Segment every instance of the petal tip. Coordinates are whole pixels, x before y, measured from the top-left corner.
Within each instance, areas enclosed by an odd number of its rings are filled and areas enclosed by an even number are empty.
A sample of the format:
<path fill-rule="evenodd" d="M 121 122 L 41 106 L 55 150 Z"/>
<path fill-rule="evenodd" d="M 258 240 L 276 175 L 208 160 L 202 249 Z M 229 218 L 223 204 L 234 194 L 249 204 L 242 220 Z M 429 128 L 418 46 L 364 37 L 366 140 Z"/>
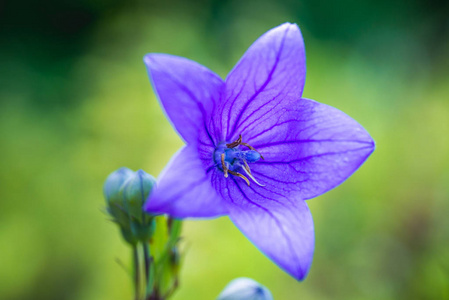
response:
<path fill-rule="evenodd" d="M 148 213 L 153 213 L 152 209 L 153 211 L 150 201 L 151 195 L 150 195 L 145 203 L 142 208 L 143 208 L 144 211 Z"/>
<path fill-rule="evenodd" d="M 168 63 L 166 62 L 170 60 L 168 59 L 178 59 L 185 60 L 185 58 L 179 57 L 174 55 L 162 53 L 147 53 L 144 57 L 144 63 L 148 66 L 152 65 L 153 67 L 157 64 L 161 64 Z"/>
<path fill-rule="evenodd" d="M 365 160 L 373 153 L 377 146 L 376 143 L 369 133 L 365 130 L 366 133 L 368 138 L 367 138 L 365 142 L 367 145 L 367 154 Z"/>
<path fill-rule="evenodd" d="M 161 215 L 168 214 L 168 212 L 163 208 L 159 205 L 154 205 L 154 203 L 150 203 L 149 199 L 150 199 L 151 195 L 149 198 L 143 206 L 142 208 L 145 213 L 152 215 Z"/>
<path fill-rule="evenodd" d="M 305 280 L 309 273 L 311 264 L 309 264 L 309 266 L 305 269 L 299 268 L 297 272 L 295 273 L 291 273 L 294 278 L 298 281 L 300 282 Z"/>
<path fill-rule="evenodd" d="M 167 54 L 157 53 L 149 53 L 145 55 L 143 61 L 144 59 L 144 63 L 149 67 L 149 66 L 154 64 L 157 63 L 158 59 L 160 59 L 164 57 L 164 56 L 168 56 Z"/>
<path fill-rule="evenodd" d="M 299 26 L 295 23 L 286 22 L 272 29 L 272 31 L 277 31 L 281 32 L 292 31 L 300 32 Z"/>
<path fill-rule="evenodd" d="M 281 24 L 277 27 L 280 28 L 299 28 L 297 24 L 295 23 L 286 22 Z"/>
<path fill-rule="evenodd" d="M 370 140 L 372 148 L 371 154 L 374 150 L 375 150 L 377 146 L 375 141 L 373 141 L 375 140 L 371 138 L 371 142 Z"/>
<path fill-rule="evenodd" d="M 298 281 L 302 281 L 305 280 L 308 275 L 311 268 L 312 263 L 313 259 L 313 253 L 312 253 L 309 258 L 304 258 L 304 259 L 301 264 L 292 264 L 286 267 L 284 265 L 284 267 L 278 264 L 285 271 Z"/>
<path fill-rule="evenodd" d="M 149 65 L 151 63 L 152 57 L 155 54 L 151 53 L 147 53 L 149 54 L 144 55 L 143 60 L 145 64 Z"/>

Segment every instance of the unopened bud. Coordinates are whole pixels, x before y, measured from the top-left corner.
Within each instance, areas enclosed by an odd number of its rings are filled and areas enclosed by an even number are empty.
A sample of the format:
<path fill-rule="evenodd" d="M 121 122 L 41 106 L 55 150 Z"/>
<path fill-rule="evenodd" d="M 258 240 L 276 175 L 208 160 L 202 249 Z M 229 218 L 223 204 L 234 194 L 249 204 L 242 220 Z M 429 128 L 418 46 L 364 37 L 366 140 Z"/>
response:
<path fill-rule="evenodd" d="M 122 226 L 129 226 L 129 218 L 127 213 L 126 213 L 123 201 L 122 189 L 123 185 L 134 173 L 133 171 L 125 167 L 122 167 L 109 175 L 106 180 L 103 187 L 104 195 L 106 199 L 108 213 L 112 216 L 115 222 Z"/>
<path fill-rule="evenodd" d="M 156 226 L 155 217 L 147 216 L 145 216 L 144 219 L 145 221 L 142 223 L 136 220 L 131 220 L 131 230 L 134 236 L 139 240 L 143 242 L 147 242 L 150 240 L 154 233 Z"/>
<path fill-rule="evenodd" d="M 120 229 L 122 234 L 122 236 L 126 242 L 132 245 L 136 245 L 138 241 L 137 237 L 133 234 L 130 227 L 122 227 L 121 225 Z"/>
<path fill-rule="evenodd" d="M 141 224 L 143 224 L 147 215 L 144 212 L 142 208 L 150 193 L 155 183 L 154 177 L 148 174 L 142 170 L 137 170 L 124 184 L 123 193 L 125 208 L 132 220 L 137 220 Z"/>
<path fill-rule="evenodd" d="M 154 232 L 155 228 L 155 221 L 154 217 L 144 213 L 142 207 L 149 195 L 155 183 L 155 179 L 150 175 L 141 170 L 134 172 L 127 168 L 121 168 L 110 174 L 106 180 L 104 186 L 104 192 L 107 204 L 108 213 L 112 216 L 114 221 L 119 225 L 122 235 L 127 242 L 134 245 L 139 241 L 146 242 L 150 239 Z"/>
<path fill-rule="evenodd" d="M 273 300 L 272 294 L 267 288 L 255 281 L 249 278 L 238 278 L 231 281 L 224 289 L 218 297 L 217 300 Z"/>

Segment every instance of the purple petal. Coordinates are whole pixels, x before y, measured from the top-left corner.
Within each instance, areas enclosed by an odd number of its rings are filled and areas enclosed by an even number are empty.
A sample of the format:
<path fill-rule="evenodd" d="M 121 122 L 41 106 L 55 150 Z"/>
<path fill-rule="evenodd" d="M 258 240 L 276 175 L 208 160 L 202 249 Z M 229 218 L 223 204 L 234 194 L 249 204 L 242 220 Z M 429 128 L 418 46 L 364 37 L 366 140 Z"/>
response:
<path fill-rule="evenodd" d="M 155 214 L 164 213 L 168 214 L 176 218 L 199 217 L 215 217 L 227 214 L 227 210 L 221 197 L 217 195 L 210 182 L 210 174 L 205 171 L 200 159 L 198 157 L 198 151 L 196 147 L 192 146 L 184 146 L 172 159 L 160 175 L 157 182 L 156 187 L 150 196 L 144 208 L 147 212 Z"/>
<path fill-rule="evenodd" d="M 273 190 L 283 189 L 285 195 L 293 196 L 298 195 L 303 199 L 309 199 L 317 196 L 337 186 L 349 177 L 367 158 L 373 151 L 375 146 L 373 140 L 363 127 L 347 115 L 335 108 L 307 99 L 296 100 L 290 98 L 283 101 L 274 109 L 261 118 L 252 119 L 252 123 L 242 129 L 242 134 L 246 142 L 261 152 L 265 159 L 251 165 L 251 169 L 255 177 L 264 184 L 269 193 Z"/>
<path fill-rule="evenodd" d="M 176 129 L 186 142 L 190 143 L 195 142 L 200 139 L 208 143 L 213 143 L 209 123 L 211 123 L 211 115 L 220 100 L 221 94 L 224 89 L 224 83 L 220 77 L 205 67 L 185 58 L 164 54 L 147 54 L 144 59 L 152 85 L 166 113 Z"/>
<path fill-rule="evenodd" d="M 300 30 L 296 24 L 286 23 L 269 31 L 260 37 L 248 50 L 227 77 L 226 82 L 226 98 L 216 114 L 221 116 L 220 126 L 224 131 L 222 138 L 229 142 L 234 140 L 239 136 L 238 128 L 254 114 L 262 114 L 277 102 L 282 100 L 285 96 L 300 98 L 304 87 L 306 70 L 305 59 L 305 52 L 303 40 Z"/>
<path fill-rule="evenodd" d="M 279 266 L 291 275 L 298 280 L 303 280 L 306 276 L 310 268 L 312 262 L 314 247 L 314 233 L 312 216 L 305 202 L 301 200 L 295 201 L 285 201 L 282 203 L 272 203 L 269 208 L 251 201 L 248 197 L 246 204 L 242 206 L 230 204 L 229 209 L 230 217 L 235 224 L 244 234 L 251 241 L 266 255 L 271 259 Z M 246 197 L 244 192 L 242 191 L 244 197 Z"/>

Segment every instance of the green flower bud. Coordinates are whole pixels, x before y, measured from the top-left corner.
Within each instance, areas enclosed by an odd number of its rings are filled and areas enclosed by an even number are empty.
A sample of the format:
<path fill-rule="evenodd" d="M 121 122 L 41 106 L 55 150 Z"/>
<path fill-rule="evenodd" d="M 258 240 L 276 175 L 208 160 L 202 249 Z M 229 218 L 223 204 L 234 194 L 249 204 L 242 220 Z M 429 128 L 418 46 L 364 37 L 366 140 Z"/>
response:
<path fill-rule="evenodd" d="M 120 228 L 122 235 L 126 242 L 132 245 L 136 245 L 138 241 L 137 237 L 135 236 L 129 227 L 125 228 L 124 227 L 120 227 Z"/>
<path fill-rule="evenodd" d="M 143 242 L 147 242 L 150 240 L 154 233 L 156 226 L 156 222 L 154 218 L 149 216 L 145 218 L 145 222 L 143 223 L 138 222 L 140 221 L 132 220 L 131 223 L 131 231 L 135 237 L 139 240 Z"/>
<path fill-rule="evenodd" d="M 267 288 L 255 281 L 249 278 L 238 278 L 231 281 L 225 288 L 218 297 L 217 300 L 273 300 L 272 294 Z"/>
<path fill-rule="evenodd" d="M 148 215 L 144 213 L 143 208 L 142 208 L 148 197 L 155 183 L 155 179 L 153 177 L 142 170 L 138 170 L 124 183 L 123 192 L 123 196 L 125 208 L 131 218 L 132 222 L 137 220 L 140 224 L 144 224 L 148 216 Z"/>
<path fill-rule="evenodd" d="M 134 172 L 126 167 L 122 167 L 109 175 L 106 180 L 104 184 L 103 190 L 107 205 L 107 210 L 109 214 L 113 217 L 114 221 L 123 227 L 129 227 L 129 218 L 124 206 L 123 199 L 122 190 L 123 184 L 133 176 Z"/>

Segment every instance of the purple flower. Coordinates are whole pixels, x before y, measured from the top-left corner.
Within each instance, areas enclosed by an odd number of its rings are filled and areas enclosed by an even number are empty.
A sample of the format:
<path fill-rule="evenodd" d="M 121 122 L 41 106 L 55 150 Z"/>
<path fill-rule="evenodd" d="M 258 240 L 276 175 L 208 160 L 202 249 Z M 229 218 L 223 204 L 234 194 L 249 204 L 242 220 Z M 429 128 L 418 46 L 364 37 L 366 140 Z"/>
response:
<path fill-rule="evenodd" d="M 163 54 L 148 54 L 144 58 L 153 87 L 170 120 L 187 145 L 176 154 L 160 176 L 157 187 L 144 208 L 151 213 L 166 213 L 176 218 L 201 218 L 228 215 L 234 223 L 258 248 L 278 265 L 298 280 L 302 280 L 307 274 L 312 261 L 314 246 L 314 233 L 312 217 L 305 200 L 318 196 L 342 183 L 364 162 L 374 149 L 374 142 L 362 126 L 342 112 L 334 108 L 302 97 L 306 71 L 303 38 L 297 25 L 286 23 L 267 32 L 250 47 L 224 81 L 214 73 L 203 66 L 184 58 Z"/>

